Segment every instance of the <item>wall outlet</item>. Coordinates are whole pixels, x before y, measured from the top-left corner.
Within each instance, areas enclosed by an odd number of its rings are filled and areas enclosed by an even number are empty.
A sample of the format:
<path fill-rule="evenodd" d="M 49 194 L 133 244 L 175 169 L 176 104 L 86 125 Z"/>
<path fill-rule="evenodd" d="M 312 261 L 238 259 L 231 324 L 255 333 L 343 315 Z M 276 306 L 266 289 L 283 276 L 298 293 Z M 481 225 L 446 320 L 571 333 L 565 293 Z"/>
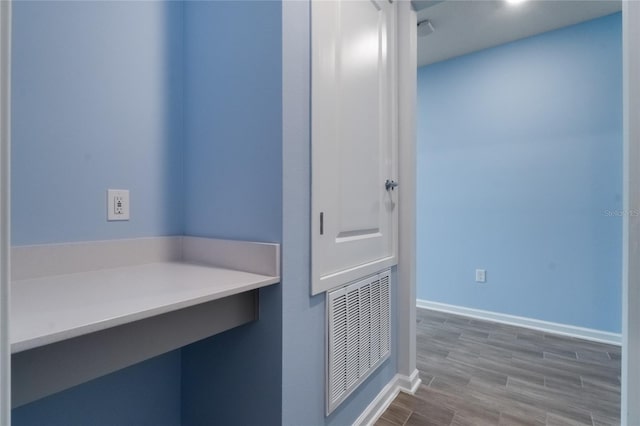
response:
<path fill-rule="evenodd" d="M 482 283 L 486 282 L 486 270 L 482 269 L 476 269 L 475 274 L 475 281 L 478 282 Z"/>
<path fill-rule="evenodd" d="M 126 221 L 130 219 L 130 203 L 129 190 L 123 190 L 109 189 L 107 192 L 107 221 Z"/>

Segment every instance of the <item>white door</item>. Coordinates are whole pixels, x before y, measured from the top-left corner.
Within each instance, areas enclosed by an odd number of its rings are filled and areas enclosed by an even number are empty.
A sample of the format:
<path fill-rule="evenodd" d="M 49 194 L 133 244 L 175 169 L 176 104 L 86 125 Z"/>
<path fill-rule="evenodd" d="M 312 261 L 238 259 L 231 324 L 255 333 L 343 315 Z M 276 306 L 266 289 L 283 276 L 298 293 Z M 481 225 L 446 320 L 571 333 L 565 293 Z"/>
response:
<path fill-rule="evenodd" d="M 387 0 L 317 0 L 312 3 L 312 263 L 312 294 L 316 294 L 377 272 L 396 263 L 397 227 L 397 200 L 399 188 L 385 186 L 386 181 L 396 182 L 396 141 L 395 40 L 395 5 Z"/>

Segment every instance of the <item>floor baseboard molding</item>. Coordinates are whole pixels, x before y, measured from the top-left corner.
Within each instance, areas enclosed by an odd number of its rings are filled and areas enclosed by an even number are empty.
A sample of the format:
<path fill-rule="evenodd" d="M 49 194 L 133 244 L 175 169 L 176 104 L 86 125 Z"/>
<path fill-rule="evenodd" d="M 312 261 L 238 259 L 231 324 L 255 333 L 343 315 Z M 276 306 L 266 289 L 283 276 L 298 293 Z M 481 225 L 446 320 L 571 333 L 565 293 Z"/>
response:
<path fill-rule="evenodd" d="M 369 426 L 374 424 L 389 406 L 401 391 L 413 394 L 418 388 L 421 382 L 417 368 L 410 376 L 400 374 L 396 374 L 391 380 L 379 393 L 352 425 L 356 426 Z"/>
<path fill-rule="evenodd" d="M 398 377 L 400 390 L 413 394 L 416 392 L 421 383 L 421 379 L 420 378 L 418 369 L 415 369 L 410 376 L 401 375 L 397 375 Z"/>
<path fill-rule="evenodd" d="M 488 311 L 458 306 L 418 299 L 416 307 L 454 314 L 521 327 L 532 329 L 540 331 L 592 341 L 620 346 L 622 341 L 621 334 L 551 322 Z"/>

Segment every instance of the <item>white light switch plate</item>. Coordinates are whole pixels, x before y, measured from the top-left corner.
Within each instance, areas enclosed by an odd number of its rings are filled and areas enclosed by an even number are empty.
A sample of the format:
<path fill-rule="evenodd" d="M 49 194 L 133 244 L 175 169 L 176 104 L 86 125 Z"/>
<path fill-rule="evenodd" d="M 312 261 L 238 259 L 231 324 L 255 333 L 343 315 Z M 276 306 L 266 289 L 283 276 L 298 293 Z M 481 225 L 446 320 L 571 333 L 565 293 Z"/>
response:
<path fill-rule="evenodd" d="M 126 221 L 130 219 L 130 203 L 129 190 L 107 189 L 107 221 Z"/>
<path fill-rule="evenodd" d="M 482 269 L 476 269 L 475 277 L 475 281 L 483 283 L 486 282 L 486 270 Z"/>

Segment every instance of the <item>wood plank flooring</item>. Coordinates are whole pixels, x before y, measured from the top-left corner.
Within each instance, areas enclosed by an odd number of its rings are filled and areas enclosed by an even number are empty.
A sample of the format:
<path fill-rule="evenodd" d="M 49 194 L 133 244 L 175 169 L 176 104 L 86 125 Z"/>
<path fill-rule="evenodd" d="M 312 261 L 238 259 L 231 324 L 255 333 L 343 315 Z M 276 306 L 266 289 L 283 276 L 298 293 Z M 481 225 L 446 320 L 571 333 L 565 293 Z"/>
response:
<path fill-rule="evenodd" d="M 422 309 L 417 309 L 417 365 L 423 383 L 414 396 L 401 392 L 377 422 L 377 426 L 449 425 L 453 426 L 512 425 L 586 425 L 597 426 L 618 425 L 620 421 L 620 347 L 597 343 Z"/>

